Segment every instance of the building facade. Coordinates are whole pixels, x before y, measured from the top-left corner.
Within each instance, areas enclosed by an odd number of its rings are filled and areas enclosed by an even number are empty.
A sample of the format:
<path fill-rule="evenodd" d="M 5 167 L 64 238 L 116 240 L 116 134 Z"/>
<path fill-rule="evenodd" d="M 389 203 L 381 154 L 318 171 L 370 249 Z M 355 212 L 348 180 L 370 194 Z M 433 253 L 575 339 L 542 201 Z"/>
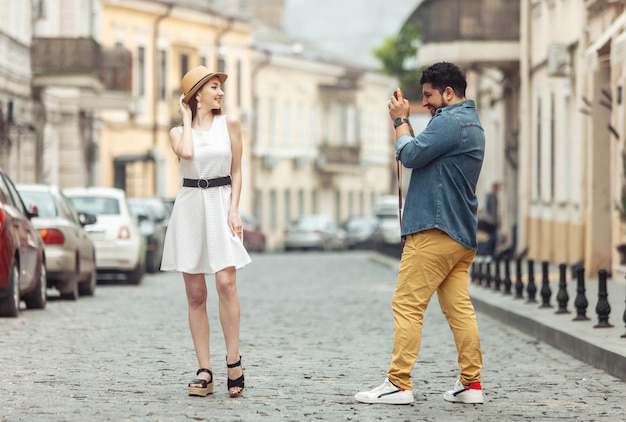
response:
<path fill-rule="evenodd" d="M 35 122 L 36 108 L 33 99 L 31 85 L 32 78 L 31 55 L 32 31 L 32 11 L 33 3 L 29 0 L 17 2 L 13 1 L 3 5 L 0 11 L 0 165 L 15 181 L 24 182 L 31 182 L 37 179 L 41 162 L 38 158 L 41 145 L 38 141 L 37 134 L 38 130 Z"/>
<path fill-rule="evenodd" d="M 480 187 L 484 191 L 495 181 L 502 182 L 500 197 L 503 229 L 512 235 L 515 254 L 541 261 L 584 265 L 587 274 L 595 275 L 600 268 L 624 273 L 626 261 L 626 167 L 624 163 L 624 117 L 623 95 L 626 40 L 626 2 L 603 0 L 565 0 L 481 1 L 472 3 L 450 0 L 424 0 L 414 14 L 424 32 L 424 45 L 420 48 L 418 59 L 422 67 L 442 59 L 455 62 L 466 69 L 487 136 L 487 149 Z"/>
<path fill-rule="evenodd" d="M 341 223 L 352 216 L 371 215 L 380 196 L 393 192 L 391 165 L 394 161 L 391 133 L 386 101 L 394 87 L 395 80 L 379 73 L 339 59 L 291 38 L 274 28 L 257 23 L 255 27 L 255 49 L 257 53 L 253 75 L 254 120 L 252 151 L 252 185 L 254 189 L 254 211 L 268 234 L 268 244 L 275 249 L 281 248 L 283 232 L 294 219 L 304 214 L 326 214 Z"/>

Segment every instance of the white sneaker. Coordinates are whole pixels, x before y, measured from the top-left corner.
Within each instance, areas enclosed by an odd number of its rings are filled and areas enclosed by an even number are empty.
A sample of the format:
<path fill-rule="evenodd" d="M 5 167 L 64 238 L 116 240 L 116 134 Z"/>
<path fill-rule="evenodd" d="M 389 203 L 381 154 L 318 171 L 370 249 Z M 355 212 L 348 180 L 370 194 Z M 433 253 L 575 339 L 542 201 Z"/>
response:
<path fill-rule="evenodd" d="M 480 382 L 474 382 L 468 385 L 463 385 L 458 378 L 453 389 L 442 394 L 445 401 L 472 404 L 483 404 L 484 402 L 482 388 Z"/>
<path fill-rule="evenodd" d="M 414 397 L 413 392 L 396 386 L 387 379 L 386 379 L 384 383 L 370 391 L 357 393 L 354 397 L 358 402 L 373 404 L 379 403 L 384 404 L 409 404 L 414 402 Z"/>

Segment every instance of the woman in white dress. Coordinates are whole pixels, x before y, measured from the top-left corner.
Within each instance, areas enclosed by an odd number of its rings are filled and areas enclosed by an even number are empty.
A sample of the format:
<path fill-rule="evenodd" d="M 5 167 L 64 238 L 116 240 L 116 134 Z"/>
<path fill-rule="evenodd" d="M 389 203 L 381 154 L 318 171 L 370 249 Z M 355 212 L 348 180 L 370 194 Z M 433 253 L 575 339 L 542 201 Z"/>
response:
<path fill-rule="evenodd" d="M 240 306 L 236 283 L 236 271 L 252 261 L 242 243 L 242 224 L 238 211 L 242 182 L 241 166 L 242 146 L 240 123 L 235 116 L 221 114 L 222 86 L 228 75 L 209 71 L 205 66 L 198 66 L 187 73 L 182 79 L 179 106 L 183 121 L 182 125 L 170 129 L 171 147 L 179 158 L 183 180 L 182 187 L 177 195 L 166 235 L 161 270 L 182 272 L 187 296 L 189 325 L 199 366 L 195 379 L 188 384 L 189 395 L 204 396 L 213 393 L 213 375 L 211 370 L 206 275 L 214 273 L 219 301 L 219 316 L 225 340 L 227 354 L 228 392 L 231 397 L 240 396 L 244 388 L 244 378 L 239 349 Z"/>

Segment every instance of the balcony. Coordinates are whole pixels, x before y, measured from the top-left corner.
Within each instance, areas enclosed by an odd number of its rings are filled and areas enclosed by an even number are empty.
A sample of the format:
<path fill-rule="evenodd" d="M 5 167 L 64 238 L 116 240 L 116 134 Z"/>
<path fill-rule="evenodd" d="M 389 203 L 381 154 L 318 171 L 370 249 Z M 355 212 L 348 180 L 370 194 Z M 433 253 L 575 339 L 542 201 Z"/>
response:
<path fill-rule="evenodd" d="M 360 171 L 360 145 L 321 145 L 319 148 L 316 163 L 317 170 L 322 173 L 354 173 Z"/>
<path fill-rule="evenodd" d="M 33 72 L 36 75 L 98 74 L 102 62 L 100 45 L 94 40 L 90 38 L 33 38 L 32 47 L 32 55 L 31 57 Z"/>
<path fill-rule="evenodd" d="M 110 91 L 116 91 L 131 92 L 132 58 L 130 52 L 122 48 L 104 49 L 92 38 L 33 38 L 31 53 L 31 60 L 34 77 L 38 79 L 44 85 L 51 82 L 74 86 L 90 87 L 98 90 L 98 86 Z"/>
<path fill-rule="evenodd" d="M 423 44 L 418 48 L 418 62 L 420 66 L 425 67 L 440 61 L 448 61 L 464 66 L 475 64 L 499 67 L 515 66 L 519 62 L 520 50 L 519 44 L 520 28 L 520 2 L 511 0 L 424 0 L 408 19 L 407 24 L 416 24 L 420 29 Z"/>

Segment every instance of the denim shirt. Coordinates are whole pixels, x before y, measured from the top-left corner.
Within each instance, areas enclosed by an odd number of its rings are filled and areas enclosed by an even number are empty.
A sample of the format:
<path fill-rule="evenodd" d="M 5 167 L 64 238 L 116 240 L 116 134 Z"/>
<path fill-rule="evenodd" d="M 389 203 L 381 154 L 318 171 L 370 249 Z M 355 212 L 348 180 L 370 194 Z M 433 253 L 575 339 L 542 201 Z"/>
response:
<path fill-rule="evenodd" d="M 424 130 L 414 138 L 409 135 L 401 135 L 396 142 L 396 158 L 406 167 L 412 169 L 409 186 L 404 205 L 401 232 L 403 236 L 431 229 L 438 229 L 446 233 L 453 239 L 468 248 L 476 250 L 477 211 L 478 203 L 475 191 L 483 161 L 485 144 L 485 136 L 473 100 L 465 100 L 461 102 L 438 109 Z"/>

